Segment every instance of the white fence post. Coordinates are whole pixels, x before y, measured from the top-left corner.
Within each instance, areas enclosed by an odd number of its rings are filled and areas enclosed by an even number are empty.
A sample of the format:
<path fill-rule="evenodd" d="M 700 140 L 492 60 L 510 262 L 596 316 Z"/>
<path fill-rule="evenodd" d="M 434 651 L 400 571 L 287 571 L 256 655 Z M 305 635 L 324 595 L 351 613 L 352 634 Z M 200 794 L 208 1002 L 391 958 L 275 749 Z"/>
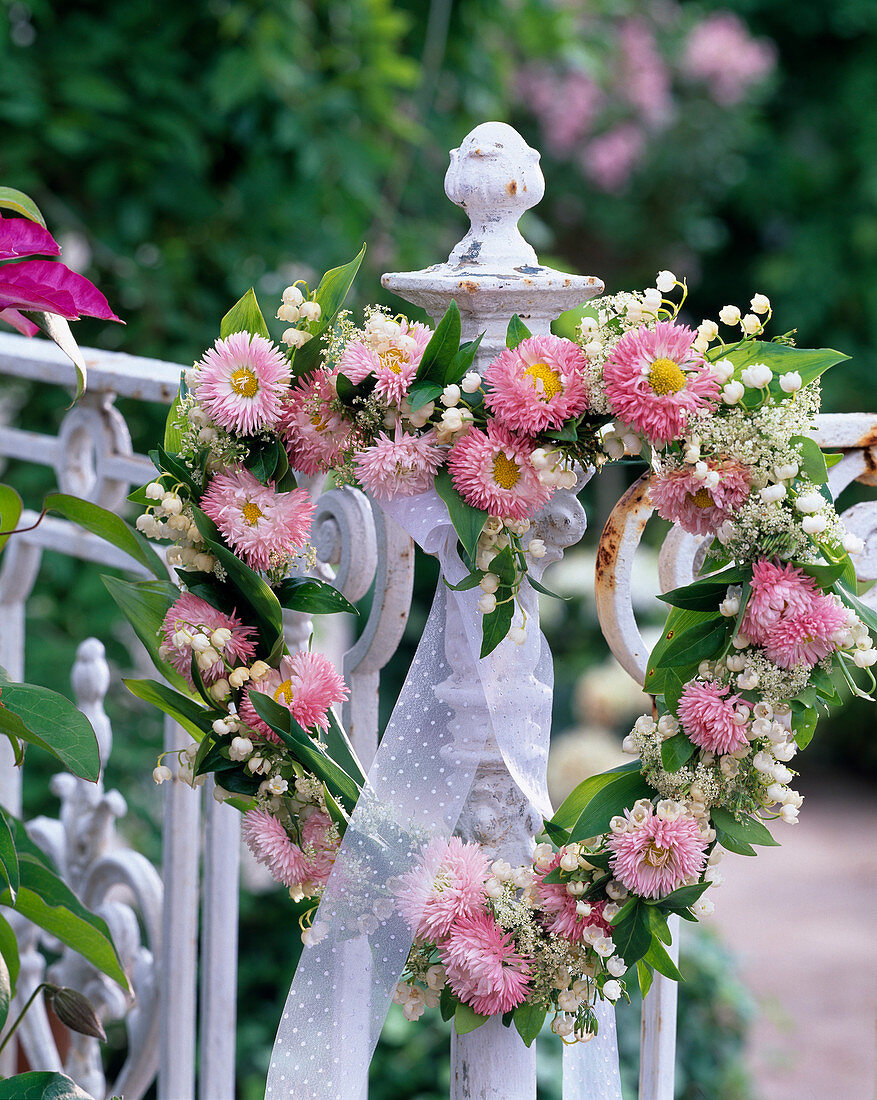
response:
<path fill-rule="evenodd" d="M 574 276 L 543 267 L 516 227 L 520 216 L 544 195 L 544 180 L 538 165 L 539 157 L 509 125 L 488 122 L 474 129 L 452 153 L 444 187 L 449 198 L 467 212 L 472 226 L 445 263 L 419 272 L 385 274 L 382 284 L 439 318 L 454 299 L 462 315 L 464 341 L 485 332 L 475 366 L 482 371 L 505 345 L 506 325 L 516 312 L 536 335 L 550 332 L 550 323 L 564 310 L 578 305 L 602 291 L 602 282 L 592 277 Z M 451 1100 L 533 1100 L 536 1094 L 535 1047 L 526 1048 L 516 1032 L 493 1020 L 471 1034 L 452 1038 Z M 483 843 L 491 853 L 517 865 L 530 859 L 539 819 L 508 773 L 496 742 L 491 739 L 484 747 L 470 798 L 459 824 L 463 836 Z M 482 697 L 471 689 L 460 627 L 451 610 L 446 628 L 446 650 L 449 664 L 456 673 L 438 689 L 457 715 L 462 731 L 486 719 Z M 585 528 L 584 514 L 571 492 L 558 492 L 541 517 L 539 535 L 545 538 L 550 560 L 561 557 L 563 548 L 579 540 Z M 527 714 L 519 715 L 522 739 L 532 736 Z"/>

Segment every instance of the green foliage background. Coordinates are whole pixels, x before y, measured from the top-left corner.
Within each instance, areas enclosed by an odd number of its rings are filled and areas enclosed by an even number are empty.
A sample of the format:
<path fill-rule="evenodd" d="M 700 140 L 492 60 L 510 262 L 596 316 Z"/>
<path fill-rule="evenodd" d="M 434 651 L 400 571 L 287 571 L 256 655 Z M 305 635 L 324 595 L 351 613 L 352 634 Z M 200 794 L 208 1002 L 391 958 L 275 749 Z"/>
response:
<path fill-rule="evenodd" d="M 197 0 L 189 5 L 160 0 L 0 0 L 0 180 L 34 195 L 52 227 L 128 322 L 125 328 L 84 321 L 76 327 L 80 343 L 189 363 L 217 334 L 218 318 L 252 284 L 268 307 L 285 284 L 348 260 L 365 240 L 370 248 L 355 291 L 359 303 L 379 298 L 380 272 L 421 267 L 444 257 L 465 228 L 465 218 L 442 195 L 446 153 L 476 123 L 492 117 L 512 122 L 542 152 L 548 195 L 521 226 L 547 262 L 602 276 L 610 289 L 648 284 L 664 266 L 690 278 L 692 322 L 761 291 L 775 302 L 777 332 L 798 325 L 801 344 L 842 348 L 854 357 L 825 385 L 828 410 L 859 408 L 870 399 L 875 356 L 871 324 L 877 308 L 877 137 L 871 105 L 877 97 L 877 7 L 869 0 L 804 5 L 787 0 L 737 0 L 732 6 L 754 33 L 777 43 L 777 69 L 735 106 L 720 107 L 697 85 L 673 75 L 673 115 L 620 191 L 608 194 L 591 184 L 570 153 L 553 150 L 519 81 L 525 63 L 610 81 L 615 34 L 623 19 L 645 17 L 669 64 L 687 30 L 721 3 L 596 0 L 588 6 L 551 0 Z M 93 569 L 48 553 L 29 610 L 27 677 L 62 689 L 84 624 L 104 641 L 115 669 L 128 670 L 136 654 Z M 293 962 L 288 904 L 276 896 L 244 900 L 240 1095 L 257 1096 L 276 1014 L 278 957 Z M 156 857 L 155 796 L 148 777 L 161 735 L 157 716 L 116 690 L 108 703 L 117 733 L 107 782 L 123 788 L 130 808 L 125 825 L 148 855 Z M 723 1054 L 721 1064 L 697 1078 L 697 1054 L 687 1055 L 679 1095 L 731 1099 L 747 1092 L 732 1080 L 745 1013 L 738 1006 L 706 1021 Z M 599 639 L 580 601 L 571 602 L 557 622 L 557 725 L 570 725 L 572 685 Z M 385 1099 L 434 1095 L 416 1076 L 440 1047 L 429 1027 L 402 1039 L 392 1025 L 383 1066 L 401 1082 Z M 864 712 L 855 712 L 807 755 L 821 764 L 877 764 Z M 52 432 L 63 414 L 65 396 L 55 389 L 16 385 L 2 396 L 19 427 Z M 34 507 L 53 479 L 45 470 L 13 464 L 5 475 Z M 121 403 L 140 451 L 154 437 L 164 412 Z M 590 531 L 598 531 L 625 475 L 587 489 Z M 31 812 L 51 810 L 43 794 L 49 766 L 31 754 L 27 805 Z M 691 986 L 692 1013 L 708 1013 L 725 979 L 718 973 Z M 417 605 L 397 667 L 387 676 L 387 698 L 400 680 L 425 612 Z M 435 576 L 425 564 L 417 588 L 425 601 Z"/>

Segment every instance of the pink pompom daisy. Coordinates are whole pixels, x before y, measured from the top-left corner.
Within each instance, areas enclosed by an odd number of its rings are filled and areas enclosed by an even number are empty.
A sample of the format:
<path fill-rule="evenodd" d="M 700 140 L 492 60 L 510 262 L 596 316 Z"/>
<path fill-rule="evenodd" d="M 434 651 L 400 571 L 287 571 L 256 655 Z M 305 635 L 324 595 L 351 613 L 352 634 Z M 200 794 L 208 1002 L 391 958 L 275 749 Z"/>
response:
<path fill-rule="evenodd" d="M 577 416 L 587 408 L 588 400 L 582 377 L 587 364 L 581 349 L 571 341 L 551 335 L 527 338 L 514 349 L 505 349 L 489 366 L 484 377 L 489 389 L 485 398 L 485 405 L 492 410 L 497 420 L 511 431 L 534 435 L 547 428 L 558 428 L 568 419 Z"/>
<path fill-rule="evenodd" d="M 356 385 L 373 373 L 376 377 L 375 394 L 389 404 L 399 404 L 413 381 L 424 351 L 433 333 L 427 326 L 401 319 L 398 333 L 368 343 L 355 340 L 347 345 L 339 360 L 338 371 Z"/>
<path fill-rule="evenodd" d="M 180 596 L 169 609 L 160 627 L 164 647 L 168 652 L 168 659 L 175 669 L 192 685 L 191 666 L 192 656 L 191 635 L 201 632 L 209 637 L 217 630 L 228 630 L 232 635 L 221 647 L 215 646 L 224 656 L 229 666 L 234 667 L 241 664 L 249 664 L 255 655 L 255 645 L 249 638 L 257 632 L 254 627 L 244 626 L 235 613 L 227 615 L 213 607 L 204 600 L 189 593 Z M 202 679 L 209 685 L 225 675 L 226 665 L 222 659 L 218 659 L 207 670 L 201 670 Z M 188 635 L 190 640 L 185 640 L 181 635 Z"/>
<path fill-rule="evenodd" d="M 743 505 L 750 492 L 749 469 L 734 459 L 708 459 L 705 463 L 710 473 L 719 475 L 718 484 L 707 489 L 703 478 L 695 478 L 695 469 L 689 465 L 655 476 L 650 485 L 649 491 L 651 502 L 660 516 L 679 525 L 690 533 L 699 535 L 712 534 Z"/>
<path fill-rule="evenodd" d="M 255 570 L 265 570 L 292 554 L 304 544 L 310 532 L 312 518 L 316 505 L 306 490 L 298 489 L 285 493 L 277 493 L 272 484 L 265 486 L 242 466 L 214 475 L 201 501 L 202 509 L 216 524 L 228 543 Z"/>
<path fill-rule="evenodd" d="M 250 691 L 257 691 L 268 696 L 290 710 L 295 721 L 307 731 L 316 727 L 324 730 L 328 728 L 328 709 L 348 697 L 347 686 L 329 658 L 322 654 L 299 651 L 281 658 L 279 669 L 273 669 L 260 680 L 250 683 L 243 697 L 240 710 L 241 716 L 251 728 L 271 740 L 277 740 L 276 736 L 258 715 L 250 699 Z"/>
<path fill-rule="evenodd" d="M 603 376 L 607 397 L 614 414 L 639 431 L 652 443 L 662 444 L 680 437 L 684 432 L 689 413 L 712 410 L 717 406 L 720 396 L 719 385 L 700 354 L 692 347 L 697 334 L 692 329 L 674 322 L 658 321 L 653 329 L 644 326 L 621 337 L 605 364 Z"/>
<path fill-rule="evenodd" d="M 474 428 L 456 442 L 448 458 L 448 465 L 454 485 L 467 503 L 498 518 L 510 517 L 517 520 L 533 516 L 546 504 L 552 493 L 551 489 L 541 483 L 530 459 L 533 448 L 529 442 L 516 437 L 493 422 L 488 422 L 487 432 Z"/>
<path fill-rule="evenodd" d="M 244 816 L 242 824 L 242 836 L 257 861 L 267 867 L 274 879 L 288 888 L 298 887 L 308 882 L 310 875 L 307 857 L 300 847 L 292 841 L 280 821 L 275 817 L 263 810 L 249 810 Z"/>
<path fill-rule="evenodd" d="M 814 595 L 809 607 L 804 613 L 790 614 L 782 617 L 767 630 L 763 645 L 765 656 L 780 668 L 790 669 L 803 665 L 811 667 L 838 647 L 833 635 L 846 625 L 847 611 L 834 596 Z"/>
<path fill-rule="evenodd" d="M 316 886 L 325 886 L 335 861 L 340 843 L 337 829 L 326 813 L 316 810 L 309 815 L 302 826 L 302 850 L 307 860 L 308 881 Z"/>
<path fill-rule="evenodd" d="M 478 913 L 483 909 L 486 899 L 485 884 L 489 876 L 489 862 L 480 845 L 463 841 L 457 836 L 447 840 L 436 838 L 429 842 L 420 854 L 418 865 L 400 877 L 397 906 L 417 938 L 438 942 L 446 937 L 455 920 Z"/>
<path fill-rule="evenodd" d="M 817 594 L 816 580 L 790 564 L 782 565 L 762 559 L 753 564 L 751 593 L 741 625 L 741 629 L 745 636 L 758 645 L 763 645 L 767 642 L 770 629 L 782 618 L 805 615 L 810 609 L 814 598 Z"/>
<path fill-rule="evenodd" d="M 373 445 L 356 453 L 355 462 L 358 477 L 364 488 L 378 500 L 406 497 L 425 492 L 432 486 L 436 472 L 443 462 L 446 452 L 435 443 L 434 433 L 430 432 L 420 436 L 403 433 L 397 421 L 394 439 L 382 431 Z"/>
<path fill-rule="evenodd" d="M 748 708 L 744 705 L 738 709 L 742 698 L 737 694 L 729 694 L 730 687 L 711 682 L 692 681 L 686 686 L 679 699 L 677 714 L 686 735 L 694 744 L 705 750 L 722 755 L 733 752 L 747 745 L 748 720 L 740 723 L 740 718 L 748 718 Z"/>
<path fill-rule="evenodd" d="M 611 927 L 602 917 L 605 902 L 592 902 L 589 915 L 585 916 L 578 914 L 576 907 L 580 899 L 568 893 L 565 883 L 544 883 L 544 877 L 560 865 L 561 853 L 557 852 L 549 866 L 540 874 L 537 886 L 541 904 L 541 909 L 548 919 L 544 921 L 546 928 L 551 934 L 561 936 L 573 942 L 581 942 L 587 929 L 592 926 L 598 927 L 604 936 L 611 936 Z"/>
<path fill-rule="evenodd" d="M 216 342 L 214 348 L 207 350 L 198 365 L 197 399 L 215 424 L 231 432 L 250 434 L 264 428 L 274 428 L 280 416 L 283 396 L 289 387 L 290 375 L 288 361 L 271 341 L 260 335 L 238 332 Z"/>
<path fill-rule="evenodd" d="M 320 369 L 288 393 L 280 421 L 280 429 L 286 443 L 291 468 L 310 476 L 327 471 L 342 461 L 344 453 L 353 446 L 352 425 L 329 406 L 337 397 L 335 389 L 335 373 Z"/>
<path fill-rule="evenodd" d="M 691 879 L 699 877 L 705 865 L 707 841 L 701 836 L 697 822 L 692 816 L 684 815 L 672 821 L 658 817 L 651 806 L 647 815 L 628 832 L 610 834 L 606 843 L 613 852 L 610 863 L 614 876 L 631 892 L 645 898 L 661 898 Z M 625 815 L 632 824 L 631 811 L 625 809 Z"/>
<path fill-rule="evenodd" d="M 507 1012 L 523 1002 L 529 989 L 530 971 L 528 961 L 517 952 L 512 934 L 503 932 L 488 912 L 483 911 L 461 918 L 451 927 L 448 941 L 440 947 L 440 955 L 445 966 L 449 985 L 460 1000 L 468 1004 L 479 1014 L 488 1016 Z"/>

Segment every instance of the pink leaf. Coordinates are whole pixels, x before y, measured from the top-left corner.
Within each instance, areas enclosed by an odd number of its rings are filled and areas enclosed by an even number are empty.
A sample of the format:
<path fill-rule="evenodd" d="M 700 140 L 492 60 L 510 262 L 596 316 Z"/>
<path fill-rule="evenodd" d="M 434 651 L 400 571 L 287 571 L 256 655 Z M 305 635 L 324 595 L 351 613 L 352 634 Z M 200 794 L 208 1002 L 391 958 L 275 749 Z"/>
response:
<path fill-rule="evenodd" d="M 0 217 L 0 261 L 38 254 L 55 256 L 60 254 L 60 248 L 49 232 L 39 224 L 25 218 L 4 218 Z"/>
<path fill-rule="evenodd" d="M 15 305 L 14 301 L 2 302 L 2 296 L 17 287 L 28 287 L 32 293 L 42 293 L 46 299 L 66 303 L 65 294 L 73 302 L 73 313 L 67 308 L 55 308 L 46 305 L 26 307 L 43 309 L 73 319 L 83 316 L 91 316 L 106 320 L 121 321 L 111 309 L 104 295 L 86 278 L 72 271 L 61 263 L 48 260 L 29 260 L 0 267 L 0 304 Z"/>
<path fill-rule="evenodd" d="M 0 309 L 0 319 L 13 327 L 22 334 L 29 337 L 36 335 L 39 331 L 39 327 L 21 314 L 18 310 L 12 308 Z"/>

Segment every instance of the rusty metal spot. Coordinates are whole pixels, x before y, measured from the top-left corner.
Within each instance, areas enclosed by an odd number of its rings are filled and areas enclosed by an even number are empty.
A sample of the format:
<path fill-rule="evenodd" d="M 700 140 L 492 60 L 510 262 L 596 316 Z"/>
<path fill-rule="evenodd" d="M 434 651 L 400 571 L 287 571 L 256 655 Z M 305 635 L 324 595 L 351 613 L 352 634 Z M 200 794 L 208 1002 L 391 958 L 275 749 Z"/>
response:
<path fill-rule="evenodd" d="M 459 284 L 459 288 L 473 294 L 479 291 L 479 285 L 476 281 L 469 279 L 471 280 L 461 280 Z"/>
<path fill-rule="evenodd" d="M 509 195 L 515 195 L 517 192 L 518 185 L 516 180 L 512 179 L 506 186 L 506 190 Z"/>

